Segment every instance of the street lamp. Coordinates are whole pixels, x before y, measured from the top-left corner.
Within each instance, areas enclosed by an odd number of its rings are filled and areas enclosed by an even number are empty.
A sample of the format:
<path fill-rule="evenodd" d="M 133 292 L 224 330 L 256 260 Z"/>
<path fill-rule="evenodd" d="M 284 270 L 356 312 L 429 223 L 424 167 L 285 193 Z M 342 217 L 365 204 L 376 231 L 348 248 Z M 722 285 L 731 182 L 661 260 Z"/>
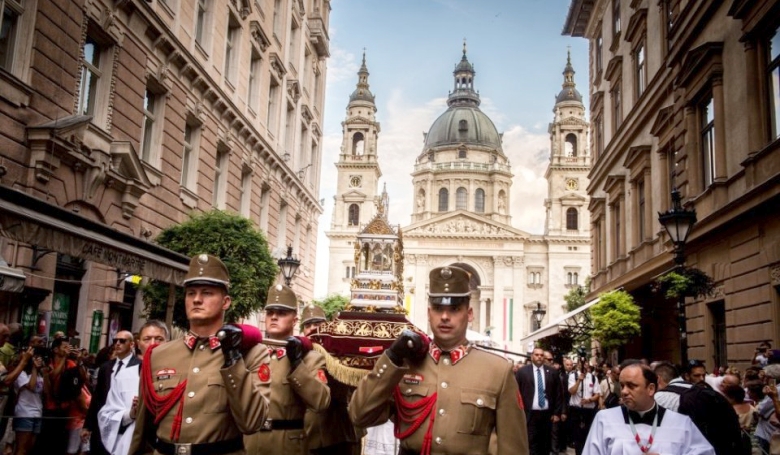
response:
<path fill-rule="evenodd" d="M 532 315 L 536 324 L 536 326 L 535 330 L 537 330 L 541 328 L 542 321 L 546 313 L 546 312 L 541 306 L 540 302 L 537 302 L 537 308 L 532 311 Z"/>
<path fill-rule="evenodd" d="M 659 214 L 658 219 L 663 226 L 670 237 L 674 247 L 674 260 L 678 269 L 682 270 L 685 260 L 684 247 L 693 226 L 697 220 L 695 210 L 687 210 L 682 207 L 680 192 L 676 188 L 671 191 L 672 202 L 673 204 L 670 210 Z M 684 366 L 687 362 L 687 323 L 685 315 L 685 295 L 679 295 L 677 304 L 679 332 L 680 332 L 681 362 Z"/>
<path fill-rule="evenodd" d="M 292 279 L 296 273 L 300 265 L 300 260 L 292 256 L 293 250 L 292 246 L 288 246 L 287 252 L 287 256 L 284 258 L 280 258 L 277 263 L 280 268 L 286 284 L 289 288 Z"/>

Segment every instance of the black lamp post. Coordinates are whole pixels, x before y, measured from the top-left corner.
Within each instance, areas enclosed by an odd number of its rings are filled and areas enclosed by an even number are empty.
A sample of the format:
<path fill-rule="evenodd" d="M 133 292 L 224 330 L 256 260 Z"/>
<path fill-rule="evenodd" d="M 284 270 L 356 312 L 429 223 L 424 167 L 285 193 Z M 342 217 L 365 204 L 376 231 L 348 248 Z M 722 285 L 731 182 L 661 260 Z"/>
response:
<path fill-rule="evenodd" d="M 537 308 L 532 311 L 532 315 L 534 319 L 534 321 L 536 325 L 535 330 L 537 330 L 541 328 L 541 324 L 546 312 L 541 306 L 540 302 L 537 302 Z"/>
<path fill-rule="evenodd" d="M 659 214 L 659 221 L 663 226 L 670 237 L 674 247 L 674 259 L 678 269 L 682 269 L 685 260 L 684 247 L 693 226 L 697 220 L 695 210 L 687 210 L 682 207 L 680 192 L 676 188 L 671 191 L 672 202 L 673 204 L 670 210 Z M 685 295 L 679 295 L 677 304 L 681 351 L 681 362 L 684 366 L 688 360 L 687 331 L 687 323 L 685 313 Z"/>
<path fill-rule="evenodd" d="M 293 250 L 292 246 L 288 246 L 287 252 L 287 256 L 284 258 L 280 258 L 277 263 L 280 268 L 285 281 L 285 283 L 288 287 L 291 285 L 291 281 L 300 266 L 300 262 L 297 258 L 293 257 Z"/>

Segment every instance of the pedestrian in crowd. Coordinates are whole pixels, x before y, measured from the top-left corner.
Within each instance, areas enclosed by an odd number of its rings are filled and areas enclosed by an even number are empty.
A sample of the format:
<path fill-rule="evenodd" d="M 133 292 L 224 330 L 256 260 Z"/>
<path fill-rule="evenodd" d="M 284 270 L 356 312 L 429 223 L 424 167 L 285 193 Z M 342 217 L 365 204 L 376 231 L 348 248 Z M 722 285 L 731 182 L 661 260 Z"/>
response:
<path fill-rule="evenodd" d="M 574 371 L 569 375 L 567 384 L 568 390 L 571 396 L 569 404 L 569 419 L 571 420 L 572 436 L 576 455 L 581 455 L 586 440 L 600 401 L 600 387 L 597 379 L 590 365 L 586 363 L 584 358 L 581 357 L 579 371 Z"/>
<path fill-rule="evenodd" d="M 669 455 L 715 455 L 714 449 L 688 417 L 658 406 L 654 399 L 657 382 L 657 376 L 650 367 L 638 361 L 624 362 L 621 367 L 619 379 L 621 387 L 622 406 L 603 410 L 596 415 L 582 453 L 586 455 L 660 454 Z"/>
<path fill-rule="evenodd" d="M 353 392 L 350 387 L 336 380 L 325 369 L 325 374 L 330 391 L 330 404 L 326 410 L 318 412 L 308 408 L 304 420 L 305 430 L 309 451 L 313 455 L 361 455 L 360 440 L 365 431 L 356 429 L 352 424 L 347 411 L 347 406 Z M 322 308 L 313 304 L 309 304 L 303 309 L 301 320 L 304 337 L 316 332 L 320 325 L 326 322 L 326 317 Z"/>
<path fill-rule="evenodd" d="M 265 310 L 266 341 L 271 351 L 270 371 L 271 387 L 268 417 L 259 432 L 244 437 L 247 453 L 259 455 L 302 455 L 308 452 L 306 437 L 304 430 L 304 418 L 307 408 L 317 412 L 326 410 L 330 403 L 330 393 L 324 371 L 326 362 L 321 354 L 312 350 L 311 341 L 305 337 L 294 337 L 293 333 L 298 321 L 297 313 L 298 303 L 297 297 L 292 289 L 282 284 L 278 284 L 269 289 Z"/>
<path fill-rule="evenodd" d="M 16 349 L 14 345 L 11 341 L 11 331 L 8 325 L 0 323 L 0 379 L 6 373 L 11 371 L 16 360 Z M 7 415 L 13 406 L 9 401 L 12 381 L 6 384 L 6 381 L 0 381 L 0 434 L 4 434 L 8 420 Z"/>
<path fill-rule="evenodd" d="M 555 433 L 557 425 L 557 446 L 553 444 L 553 452 L 562 453 L 566 453 L 572 438 L 571 421 L 569 418 L 569 406 L 571 395 L 568 389 L 568 380 L 569 376 L 574 369 L 574 363 L 570 357 L 565 357 L 562 359 L 563 367 L 559 375 L 562 392 L 561 398 L 562 406 L 562 410 L 560 420 L 557 424 L 553 423 L 553 432 Z M 553 443 L 555 443 L 555 438 L 553 438 Z"/>
<path fill-rule="evenodd" d="M 550 351 L 544 350 L 546 351 L 543 351 L 544 360 L 544 364 L 552 368 L 554 363 L 554 359 L 552 354 Z"/>
<path fill-rule="evenodd" d="M 675 365 L 667 361 L 655 362 L 654 372 L 657 376 L 657 390 L 654 397 L 657 404 L 669 410 L 677 412 L 679 408 L 681 394 L 693 385 L 686 381 L 683 377 L 679 375 L 679 370 Z"/>
<path fill-rule="evenodd" d="M 768 363 L 769 353 L 772 349 L 770 340 L 762 341 L 756 348 L 751 362 L 752 365 L 757 365 L 760 367 L 765 367 Z"/>
<path fill-rule="evenodd" d="M 619 368 L 608 363 L 605 366 L 605 373 L 603 378 L 600 383 L 599 409 L 604 409 L 614 407 L 619 405 L 620 392 L 619 379 Z"/>
<path fill-rule="evenodd" d="M 515 375 L 524 404 L 529 440 L 530 455 L 547 455 L 551 452 L 552 432 L 553 424 L 559 422 L 563 408 L 562 397 L 563 391 L 559 375 L 548 366 L 544 364 L 544 350 L 536 347 L 532 352 L 531 360 L 533 364 L 524 366 Z"/>
<path fill-rule="evenodd" d="M 42 370 L 44 374 L 44 418 L 41 432 L 46 436 L 37 439 L 34 452 L 44 455 L 66 454 L 68 447 L 67 442 L 70 438 L 69 417 L 76 414 L 81 403 L 82 387 L 85 383 L 86 373 L 77 362 L 78 358 L 71 358 L 71 348 L 67 338 L 60 336 L 53 340 L 49 351 L 51 356 L 50 363 Z"/>
<path fill-rule="evenodd" d="M 43 410 L 43 394 L 44 384 L 42 371 L 45 364 L 40 352 L 36 353 L 36 347 L 43 338 L 32 336 L 26 350 L 22 352 L 17 367 L 7 378 L 13 377 L 13 383 L 16 394 L 16 402 L 13 415 L 12 425 L 16 435 L 15 441 L 16 447 L 14 455 L 26 455 L 31 452 L 37 437 L 41 433 Z"/>
<path fill-rule="evenodd" d="M 156 320 L 149 320 L 141 327 L 137 340 L 136 349 L 131 350 L 130 355 L 117 355 L 117 362 L 115 370 L 111 378 L 111 385 L 105 404 L 98 413 L 98 419 L 101 437 L 104 446 L 111 455 L 128 455 L 134 429 L 137 410 L 139 405 L 138 396 L 141 359 L 150 346 L 163 343 L 169 340 L 168 330 L 163 322 Z M 117 334 L 115 341 L 121 338 L 128 339 L 132 334 L 124 331 Z M 116 346 L 125 346 L 131 344 L 127 342 Z"/>
<path fill-rule="evenodd" d="M 68 410 L 68 418 L 65 425 L 67 432 L 67 446 L 66 453 L 69 455 L 83 454 L 89 451 L 89 443 L 88 438 L 82 437 L 83 427 L 88 409 L 91 401 L 91 394 L 85 381 L 81 386 L 81 390 L 77 398 L 73 400 Z"/>
<path fill-rule="evenodd" d="M 499 455 L 528 455 L 528 443 L 523 406 L 516 381 L 512 374 L 512 364 L 502 357 L 483 350 L 466 340 L 466 332 L 474 312 L 470 306 L 469 272 L 457 267 L 435 267 L 429 274 L 429 293 L 428 322 L 434 337 L 428 345 L 425 335 L 409 330 L 404 331 L 382 355 L 373 369 L 358 386 L 349 407 L 349 413 L 354 424 L 362 428 L 386 422 L 391 414 L 395 414 L 396 434 L 400 441 L 400 455 L 460 453 L 487 454 L 491 435 L 496 432 L 496 450 Z M 539 349 L 539 364 L 543 362 L 542 353 Z"/>
<path fill-rule="evenodd" d="M 88 439 L 90 447 L 90 455 L 107 455 L 108 453 L 102 442 L 101 429 L 98 423 L 98 413 L 105 403 L 109 392 L 112 376 L 116 362 L 116 351 L 125 349 L 124 343 L 117 340 L 116 335 L 112 343 L 101 349 L 96 357 L 95 362 L 98 366 L 95 377 L 92 381 L 95 385 L 93 389 L 92 397 L 82 430 L 82 439 Z"/>
<path fill-rule="evenodd" d="M 722 388 L 724 395 L 731 405 L 738 417 L 741 433 L 741 444 L 737 455 L 750 455 L 752 451 L 751 435 L 755 424 L 757 420 L 757 411 L 751 404 L 745 401 L 746 392 L 740 385 L 729 383 Z"/>
<path fill-rule="evenodd" d="M 260 343 L 260 335 L 234 325 L 224 325 L 224 316 L 231 304 L 229 293 L 230 278 L 226 267 L 219 258 L 205 253 L 192 258 L 184 280 L 185 308 L 190 330 L 182 339 L 148 348 L 141 367 L 139 406 L 135 428 L 129 453 L 133 455 L 150 454 L 173 455 L 182 453 L 211 455 L 244 454 L 242 435 L 259 431 L 268 416 L 268 403 L 270 374 L 268 348 Z"/>
<path fill-rule="evenodd" d="M 776 388 L 774 392 L 775 396 L 767 394 L 772 388 L 766 387 L 766 385 L 762 380 L 756 379 L 748 382 L 746 385 L 749 395 L 755 404 L 758 419 L 756 425 L 754 435 L 757 442 L 764 454 L 769 454 L 771 437 L 775 430 L 773 423 L 773 414 L 775 414 L 774 403 L 774 399 L 777 395 Z"/>

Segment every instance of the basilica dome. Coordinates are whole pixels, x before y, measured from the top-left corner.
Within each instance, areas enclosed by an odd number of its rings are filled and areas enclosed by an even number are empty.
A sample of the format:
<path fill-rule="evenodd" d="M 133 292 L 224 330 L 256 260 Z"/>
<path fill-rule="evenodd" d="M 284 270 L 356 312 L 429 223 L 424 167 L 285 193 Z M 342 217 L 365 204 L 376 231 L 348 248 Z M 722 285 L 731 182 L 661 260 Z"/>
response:
<path fill-rule="evenodd" d="M 463 106 L 453 105 L 435 120 L 426 136 L 425 149 L 448 145 L 455 145 L 463 143 L 480 145 L 500 149 L 501 145 L 501 137 L 491 119 L 476 106 Z"/>

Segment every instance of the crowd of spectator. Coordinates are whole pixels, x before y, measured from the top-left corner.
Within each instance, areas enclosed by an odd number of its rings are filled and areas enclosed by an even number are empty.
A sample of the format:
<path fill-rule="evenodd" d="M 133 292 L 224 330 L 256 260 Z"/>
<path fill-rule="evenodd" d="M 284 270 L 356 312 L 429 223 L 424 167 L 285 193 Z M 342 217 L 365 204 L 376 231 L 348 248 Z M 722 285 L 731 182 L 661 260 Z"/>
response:
<path fill-rule="evenodd" d="M 119 443 L 125 430 L 131 426 L 137 397 L 123 395 L 121 383 L 111 409 L 106 409 L 106 420 L 99 424 L 100 411 L 105 408 L 110 386 L 113 382 L 122 380 L 129 384 L 124 390 L 135 389 L 131 395 L 137 395 L 137 371 L 128 371 L 126 380 L 119 374 L 118 361 L 124 360 L 127 367 L 139 364 L 143 350 L 151 344 L 165 341 L 168 337 L 167 327 L 158 321 L 152 321 L 143 327 L 152 326 L 149 330 L 142 329 L 138 337 L 123 330 L 113 337 L 113 343 L 93 355 L 79 345 L 79 340 L 57 331 L 49 340 L 36 334 L 24 339 L 19 324 L 0 324 L 0 420 L 0 447 L 3 455 L 102 455 L 126 452 L 126 443 Z M 110 450 L 104 447 L 102 428 L 115 428 Z M 127 400 L 127 410 L 122 410 L 123 400 Z M 115 426 L 110 425 L 112 418 L 118 422 Z M 116 444 L 121 452 L 112 450 Z"/>
<path fill-rule="evenodd" d="M 722 367 L 713 372 L 706 371 L 705 363 L 698 360 L 687 361 L 685 365 L 676 365 L 666 361 L 638 361 L 656 374 L 653 400 L 661 407 L 688 416 L 719 455 L 780 455 L 780 404 L 777 380 L 780 376 L 780 350 L 772 350 L 770 343 L 762 343 L 756 350 L 750 366 L 741 371 L 734 368 Z M 531 455 L 543 455 L 564 453 L 573 448 L 576 455 L 582 454 L 597 412 L 621 405 L 624 391 L 619 378 L 621 366 L 605 362 L 593 366 L 582 356 L 556 358 L 549 352 L 536 348 L 524 366 L 517 366 L 517 378 L 523 392 L 523 382 L 529 383 L 525 389 L 531 394 L 526 410 L 530 424 L 528 428 L 531 441 Z M 539 417 L 550 422 L 550 433 L 538 432 Z M 548 370 L 557 375 L 554 381 L 543 373 Z M 536 401 L 541 393 L 545 398 L 541 407 Z M 545 438 L 542 444 L 532 442 L 538 436 Z M 541 376 L 534 381 L 534 370 L 539 369 Z M 555 383 L 558 391 L 545 390 Z M 519 373 L 525 367 L 529 373 Z"/>

